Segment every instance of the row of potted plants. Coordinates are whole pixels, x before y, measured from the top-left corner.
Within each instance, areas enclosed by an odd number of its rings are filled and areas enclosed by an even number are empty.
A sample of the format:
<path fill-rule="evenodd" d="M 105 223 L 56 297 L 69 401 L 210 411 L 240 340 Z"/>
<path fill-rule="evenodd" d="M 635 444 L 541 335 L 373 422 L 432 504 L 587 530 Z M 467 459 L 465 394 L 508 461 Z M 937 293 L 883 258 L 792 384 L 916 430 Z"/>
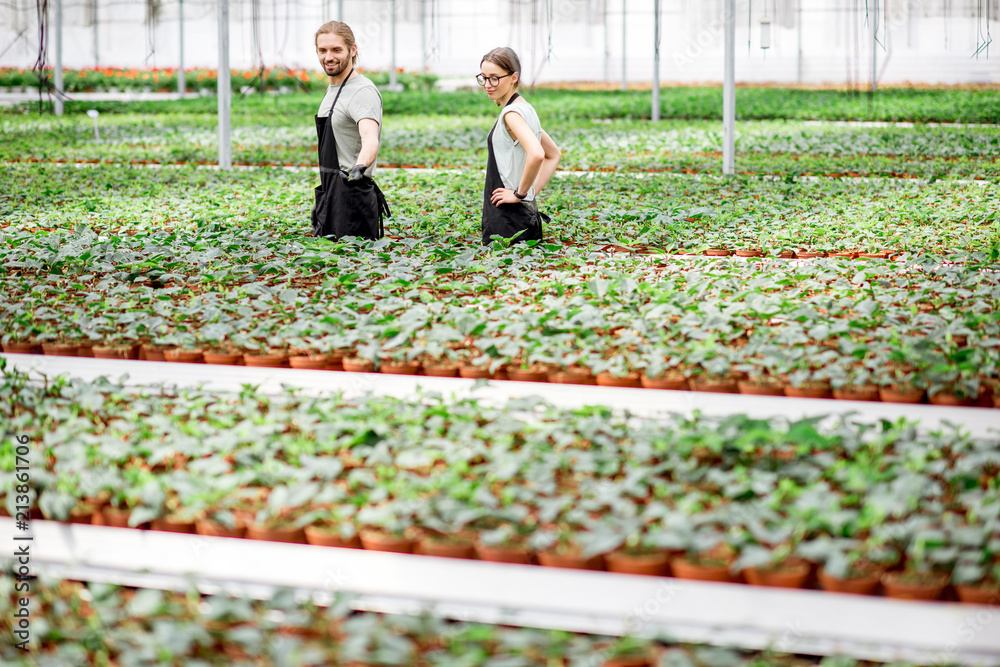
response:
<path fill-rule="evenodd" d="M 891 596 L 990 601 L 1000 590 L 1000 451 L 995 440 L 974 440 L 957 429 L 927 434 L 909 424 L 766 420 L 743 417 L 638 419 L 599 408 L 565 410 L 526 400 L 501 409 L 485 408 L 472 401 L 312 398 L 293 394 L 268 398 L 247 387 L 238 395 L 190 390 L 132 391 L 116 385 L 57 378 L 39 384 L 8 370 L 4 376 L 4 419 L 32 439 L 33 485 L 39 516 L 51 519 L 282 541 L 647 574 L 873 593 L 883 588 Z M 16 485 L 11 440 L 4 443 L 3 505 L 12 510 Z"/>
<path fill-rule="evenodd" d="M 428 615 L 410 617 L 351 612 L 349 596 L 338 595 L 329 607 L 320 607 L 290 588 L 280 590 L 269 600 L 259 601 L 223 595 L 203 595 L 196 590 L 180 593 L 53 579 L 31 581 L 31 630 L 28 651 L 17 650 L 11 630 L 5 629 L 0 659 L 12 667 L 35 667 L 41 665 L 186 664 L 229 666 L 239 664 L 279 664 L 291 667 L 322 665 L 420 665 L 430 667 L 468 667 L 502 664 L 545 664 L 550 666 L 643 667 L 682 661 L 694 665 L 702 659 L 727 657 L 733 667 L 756 664 L 757 657 L 766 655 L 773 664 L 793 664 L 791 656 L 768 652 L 747 653 L 694 645 L 666 645 L 650 639 L 620 638 L 447 621 Z M 12 576 L 0 581 L 0 613 L 14 615 L 24 594 L 14 592 Z M 849 659 L 837 663 L 852 667 L 858 662 Z"/>
<path fill-rule="evenodd" d="M 842 255 L 926 254 L 991 253 L 996 240 L 995 213 L 1000 203 L 997 186 L 955 183 L 849 183 L 792 179 L 792 183 L 759 178 L 701 179 L 655 174 L 641 180 L 627 174 L 600 174 L 592 178 L 577 176 L 556 177 L 545 191 L 543 207 L 554 218 L 545 235 L 558 242 L 641 248 L 653 253 L 726 251 L 775 256 L 791 253 Z M 119 164 L 89 165 L 87 184 L 73 178 L 76 171 L 59 164 L 13 163 L 0 179 L 10 204 L 3 220 L 12 233 L 17 227 L 73 229 L 82 220 L 103 233 L 146 232 L 185 220 L 223 220 L 301 239 L 311 204 L 308 195 L 315 183 L 314 173 L 271 169 L 221 174 L 195 169 L 121 169 Z M 423 173 L 382 171 L 378 177 L 396 215 L 387 221 L 387 234 L 399 237 L 434 237 L 437 244 L 449 238 L 471 243 L 480 235 L 477 199 L 469 195 L 481 186 L 481 174 L 471 171 Z M 151 146 L 143 128 L 108 122 L 101 136 L 115 135 L 116 143 L 97 156 L 84 146 L 70 157 L 59 156 L 65 130 L 38 128 L 31 132 L 32 150 L 43 150 L 35 136 L 52 133 L 44 159 L 177 162 L 218 159 L 214 153 L 199 156 L 195 148 Z M 262 162 L 287 162 L 264 141 L 289 142 L 285 127 L 281 140 L 253 136 L 248 128 L 235 128 L 235 143 L 259 152 Z M 159 128 L 157 137 L 178 135 L 187 141 L 212 142 L 212 128 Z M 300 163 L 314 161 L 314 138 L 303 138 Z M 144 204 L 143 193 L 158 192 L 158 206 Z M 93 137 L 93 126 L 81 123 L 76 131 Z M 136 155 L 136 145 L 155 154 Z M 54 195 L 60 202 L 58 209 L 48 204 Z"/>
<path fill-rule="evenodd" d="M 997 387 L 1000 322 L 997 318 L 997 274 L 974 264 L 950 266 L 920 257 L 901 264 L 873 264 L 862 269 L 832 262 L 806 266 L 745 264 L 696 259 L 667 263 L 619 256 L 595 258 L 578 250 L 540 247 L 474 256 L 472 250 L 458 246 L 429 249 L 407 241 L 379 243 L 380 253 L 358 255 L 358 246 L 343 244 L 320 250 L 276 248 L 274 240 L 258 236 L 240 239 L 224 229 L 202 229 L 186 238 L 180 232 L 147 239 L 103 237 L 86 230 L 60 244 L 11 235 L 5 259 L 9 288 L 0 299 L 4 325 L 0 339 L 8 352 L 41 352 L 134 358 L 143 344 L 146 358 L 274 365 L 352 370 L 453 375 L 665 388 L 861 399 L 991 405 Z M 348 260 L 351 270 L 322 280 L 309 276 Z M 509 280 L 512 266 L 525 278 Z M 115 263 L 128 257 L 128 272 Z"/>

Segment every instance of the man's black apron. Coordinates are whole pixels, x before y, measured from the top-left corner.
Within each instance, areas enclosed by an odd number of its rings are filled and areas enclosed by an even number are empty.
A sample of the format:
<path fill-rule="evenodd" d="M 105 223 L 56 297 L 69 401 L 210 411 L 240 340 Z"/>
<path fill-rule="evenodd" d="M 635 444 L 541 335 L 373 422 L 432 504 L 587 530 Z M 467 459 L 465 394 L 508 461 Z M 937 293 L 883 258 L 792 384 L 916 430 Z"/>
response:
<path fill-rule="evenodd" d="M 326 118 L 316 117 L 321 185 L 315 189 L 315 202 L 312 211 L 312 225 L 314 236 L 319 237 L 333 236 L 338 239 L 345 236 L 354 236 L 372 239 L 383 237 L 383 218 L 391 216 L 386 200 L 374 180 L 367 176 L 352 182 L 348 182 L 348 173 L 340 167 L 335 136 L 332 126 L 332 114 L 344 86 L 354 72 L 353 68 L 340 87 Z"/>
<path fill-rule="evenodd" d="M 488 160 L 484 193 L 484 202 L 482 218 L 482 244 L 488 245 L 492 236 L 497 235 L 507 238 L 517 237 L 514 242 L 542 239 L 542 221 L 549 222 L 549 218 L 538 211 L 534 201 L 525 201 L 509 204 L 502 204 L 498 207 L 491 202 L 492 192 L 497 189 L 505 187 L 499 172 L 492 141 L 498 122 L 488 135 Z M 519 95 L 515 93 L 505 106 L 511 105 Z"/>

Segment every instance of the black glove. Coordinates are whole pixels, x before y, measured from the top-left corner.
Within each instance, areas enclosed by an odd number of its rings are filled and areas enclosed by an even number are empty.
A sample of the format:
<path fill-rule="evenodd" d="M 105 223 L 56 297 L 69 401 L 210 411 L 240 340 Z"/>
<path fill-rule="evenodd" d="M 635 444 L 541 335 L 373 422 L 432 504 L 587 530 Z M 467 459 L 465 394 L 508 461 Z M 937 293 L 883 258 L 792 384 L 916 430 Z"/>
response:
<path fill-rule="evenodd" d="M 350 171 L 348 177 L 348 182 L 355 182 L 361 180 L 365 176 L 365 172 L 367 168 L 367 165 L 361 164 L 356 164 Z"/>

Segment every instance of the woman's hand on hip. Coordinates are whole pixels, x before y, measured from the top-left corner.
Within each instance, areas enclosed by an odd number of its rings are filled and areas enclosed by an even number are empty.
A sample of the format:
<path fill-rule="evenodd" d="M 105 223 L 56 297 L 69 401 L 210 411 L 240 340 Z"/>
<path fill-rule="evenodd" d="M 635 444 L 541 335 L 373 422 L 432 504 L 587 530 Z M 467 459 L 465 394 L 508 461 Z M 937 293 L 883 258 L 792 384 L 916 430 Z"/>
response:
<path fill-rule="evenodd" d="M 498 188 L 493 191 L 491 198 L 491 201 L 497 208 L 502 204 L 520 203 L 522 200 L 515 195 L 513 190 L 506 188 Z"/>

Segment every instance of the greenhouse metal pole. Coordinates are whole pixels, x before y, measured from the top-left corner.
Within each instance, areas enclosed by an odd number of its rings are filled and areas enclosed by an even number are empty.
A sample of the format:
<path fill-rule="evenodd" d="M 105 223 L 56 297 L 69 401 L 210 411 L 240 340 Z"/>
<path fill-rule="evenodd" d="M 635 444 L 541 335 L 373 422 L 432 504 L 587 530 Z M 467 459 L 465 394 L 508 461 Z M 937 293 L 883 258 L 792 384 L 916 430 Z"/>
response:
<path fill-rule="evenodd" d="M 342 22 L 344 21 L 344 0 L 338 0 L 338 20 Z"/>
<path fill-rule="evenodd" d="M 724 31 L 725 35 L 723 115 L 724 128 L 723 157 L 723 175 L 731 175 L 735 174 L 735 0 L 725 0 Z"/>
<path fill-rule="evenodd" d="M 797 15 L 798 19 L 797 30 L 798 33 L 797 38 L 798 42 L 797 59 L 797 80 L 801 85 L 803 77 L 803 60 L 802 37 L 803 32 L 802 13 L 802 0 L 798 0 L 797 5 Z"/>
<path fill-rule="evenodd" d="M 219 168 L 225 170 L 231 170 L 231 92 L 229 58 L 229 15 L 228 0 L 218 0 L 219 47 L 217 85 L 219 136 L 219 155 L 218 160 Z"/>
<path fill-rule="evenodd" d="M 621 91 L 627 91 L 627 78 L 626 55 L 626 46 L 627 42 L 626 31 L 626 20 L 627 16 L 626 9 L 626 0 L 622 0 L 622 36 L 623 40 L 622 49 L 622 70 Z"/>
<path fill-rule="evenodd" d="M 605 53 L 604 72 L 604 79 L 606 82 L 610 80 L 610 60 L 611 56 L 609 40 L 608 11 L 608 0 L 604 0 L 603 9 L 603 37 Z"/>
<path fill-rule="evenodd" d="M 872 40 L 871 41 L 871 94 L 876 93 L 877 83 L 877 36 L 875 19 L 873 18 L 870 23 L 871 23 Z M 878 10 L 876 4 L 876 12 Z"/>
<path fill-rule="evenodd" d="M 390 78 L 389 85 L 391 90 L 395 90 L 397 85 L 396 58 L 396 29 L 397 17 L 396 12 L 397 8 L 397 4 L 396 0 L 392 0 L 391 7 L 392 14 L 391 21 L 391 59 Z"/>
<path fill-rule="evenodd" d="M 420 5 L 421 31 L 422 53 L 422 66 L 424 71 L 427 71 L 428 67 L 427 31 L 426 18 L 426 0 L 422 0 Z"/>
<path fill-rule="evenodd" d="M 55 27 L 54 31 L 55 43 L 54 84 L 55 90 L 54 109 L 55 115 L 62 116 L 64 111 L 64 105 L 62 97 L 63 89 L 62 46 L 62 0 L 54 0 L 55 10 Z"/>
<path fill-rule="evenodd" d="M 652 93 L 652 109 L 651 116 L 652 122 L 658 122 L 660 119 L 660 88 L 659 79 L 660 57 L 660 22 L 661 0 L 654 0 L 654 59 Z"/>
<path fill-rule="evenodd" d="M 186 92 L 185 68 L 184 63 L 184 23 L 183 0 L 179 0 L 179 57 L 178 80 L 178 93 L 183 96 Z"/>
<path fill-rule="evenodd" d="M 93 38 L 94 65 L 95 69 L 99 67 L 99 48 L 98 15 L 98 0 L 92 0 L 92 8 L 93 32 L 92 38 Z"/>

